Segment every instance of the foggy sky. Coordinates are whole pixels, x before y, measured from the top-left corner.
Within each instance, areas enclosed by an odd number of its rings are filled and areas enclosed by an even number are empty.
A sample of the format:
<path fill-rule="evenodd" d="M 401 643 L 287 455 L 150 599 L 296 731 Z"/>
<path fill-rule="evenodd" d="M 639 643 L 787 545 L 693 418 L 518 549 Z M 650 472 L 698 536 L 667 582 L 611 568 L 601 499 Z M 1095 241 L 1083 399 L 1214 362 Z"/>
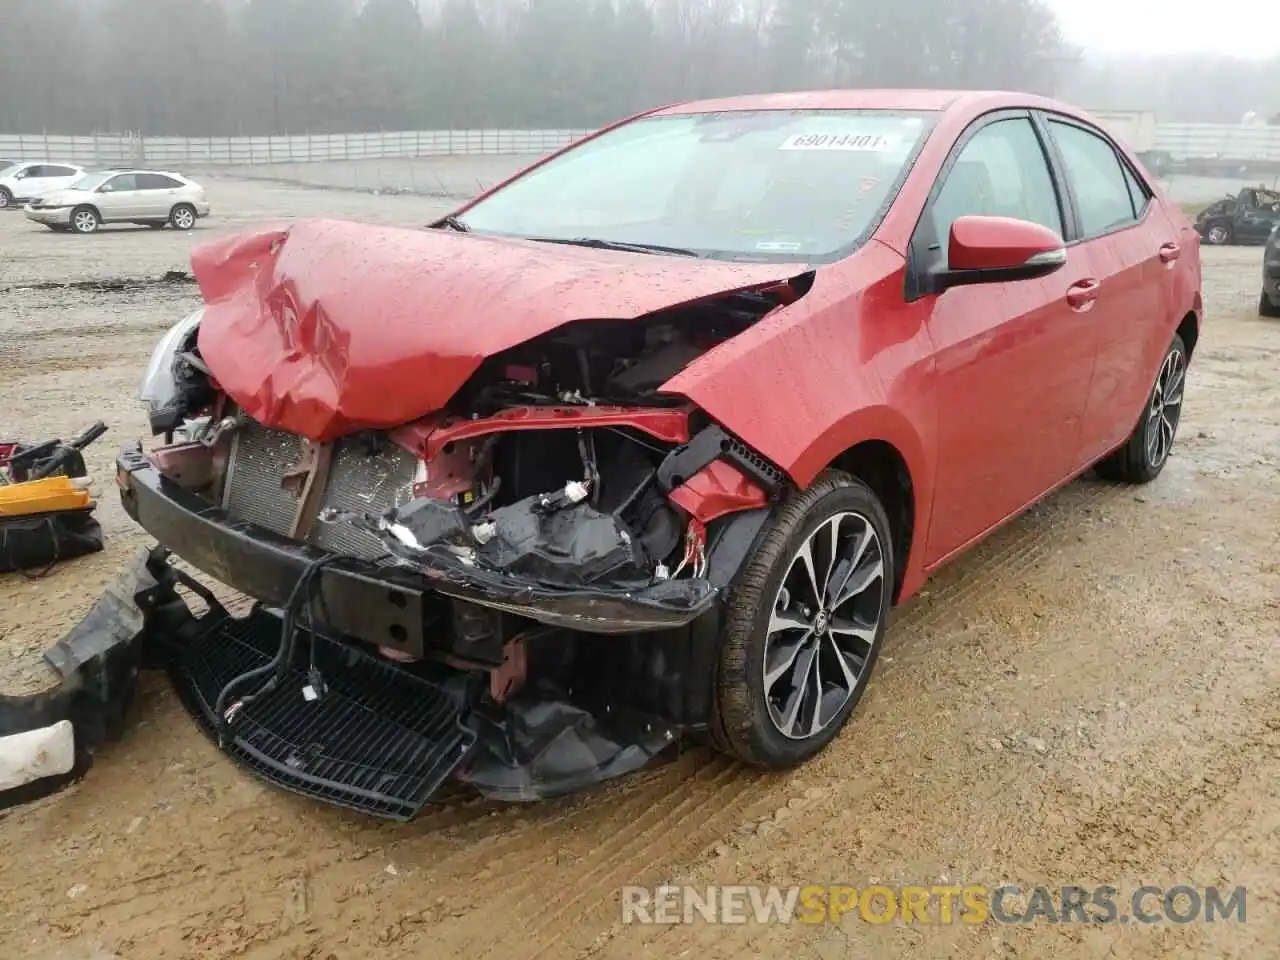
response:
<path fill-rule="evenodd" d="M 1280 54 L 1280 19 L 1275 0 L 1046 0 L 1058 17 L 1065 37 L 1069 42 L 1103 54 L 1151 54 L 1197 52 L 1228 53 L 1256 57 Z"/>

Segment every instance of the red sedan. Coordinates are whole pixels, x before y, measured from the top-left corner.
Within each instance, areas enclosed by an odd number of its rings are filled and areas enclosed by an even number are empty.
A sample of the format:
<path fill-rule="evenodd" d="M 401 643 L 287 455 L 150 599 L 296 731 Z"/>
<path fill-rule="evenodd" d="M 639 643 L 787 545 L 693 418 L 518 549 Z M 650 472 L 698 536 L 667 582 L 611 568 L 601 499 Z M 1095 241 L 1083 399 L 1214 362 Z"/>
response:
<path fill-rule="evenodd" d="M 449 774 L 500 797 L 545 797 L 633 769 L 683 734 L 703 732 L 742 760 L 781 769 L 818 753 L 849 719 L 874 669 L 891 607 L 916 591 L 933 570 L 1086 469 L 1135 484 L 1156 479 L 1170 456 L 1203 310 L 1197 232 L 1128 150 L 1076 108 L 1010 93 L 838 91 L 759 96 L 663 107 L 601 131 L 532 166 L 423 231 L 314 220 L 233 237 L 196 252 L 193 265 L 206 305 L 165 337 L 146 377 L 153 428 L 169 445 L 122 453 L 118 474 L 127 510 L 176 555 L 263 602 L 251 618 L 167 613 L 147 632 L 198 719 L 236 758 L 291 789 L 391 816 L 411 816 Z M 147 573 L 165 590 L 177 582 L 159 554 Z"/>

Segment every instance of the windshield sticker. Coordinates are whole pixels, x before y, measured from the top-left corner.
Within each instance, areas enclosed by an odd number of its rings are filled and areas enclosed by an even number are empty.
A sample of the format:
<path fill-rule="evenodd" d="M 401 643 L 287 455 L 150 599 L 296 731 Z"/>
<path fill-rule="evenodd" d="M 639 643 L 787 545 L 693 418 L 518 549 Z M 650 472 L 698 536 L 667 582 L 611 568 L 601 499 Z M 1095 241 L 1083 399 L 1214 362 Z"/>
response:
<path fill-rule="evenodd" d="M 802 251 L 803 245 L 797 242 L 778 241 L 761 241 L 756 244 L 756 249 L 764 252 L 787 253 L 792 253 Z"/>
<path fill-rule="evenodd" d="M 779 148 L 783 150 L 825 150 L 867 152 L 880 152 L 892 150 L 899 145 L 897 139 L 875 134 L 846 134 L 796 134 L 786 139 Z"/>

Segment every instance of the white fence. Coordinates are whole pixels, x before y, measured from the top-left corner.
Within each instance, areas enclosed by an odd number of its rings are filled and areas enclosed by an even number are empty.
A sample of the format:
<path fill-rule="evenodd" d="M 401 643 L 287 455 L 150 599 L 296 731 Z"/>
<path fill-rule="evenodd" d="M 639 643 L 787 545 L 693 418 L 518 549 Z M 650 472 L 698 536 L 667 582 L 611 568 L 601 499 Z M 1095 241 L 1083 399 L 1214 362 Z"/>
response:
<path fill-rule="evenodd" d="M 1162 123 L 1156 125 L 1153 145 L 1154 149 L 1167 151 L 1176 159 L 1190 158 L 1194 159 L 1223 158 L 1245 161 L 1280 161 L 1280 126 L 1260 126 L 1221 124 Z"/>
<path fill-rule="evenodd" d="M 447 130 L 260 137 L 211 137 L 203 138 L 149 137 L 109 134 L 87 136 L 29 135 L 0 135 L 0 158 L 13 160 L 36 159 L 58 160 L 94 167 L 137 165 L 184 167 L 197 166 L 287 164 L 442 156 L 506 155 L 543 155 L 590 132 L 582 129 L 494 130 Z M 1167 150 L 1176 159 L 1230 158 L 1234 160 L 1280 162 L 1280 126 L 1163 123 L 1143 124 L 1139 136 L 1127 116 L 1099 114 L 1101 120 L 1138 149 Z"/>
<path fill-rule="evenodd" d="M 46 159 L 99 167 L 126 165 L 148 166 L 239 165 L 365 160 L 457 155 L 541 155 L 559 148 L 590 132 L 586 130 L 492 130 L 405 131 L 359 134 L 185 138 L 103 134 L 90 136 L 30 135 L 0 135 L 0 158 L 8 160 Z"/>

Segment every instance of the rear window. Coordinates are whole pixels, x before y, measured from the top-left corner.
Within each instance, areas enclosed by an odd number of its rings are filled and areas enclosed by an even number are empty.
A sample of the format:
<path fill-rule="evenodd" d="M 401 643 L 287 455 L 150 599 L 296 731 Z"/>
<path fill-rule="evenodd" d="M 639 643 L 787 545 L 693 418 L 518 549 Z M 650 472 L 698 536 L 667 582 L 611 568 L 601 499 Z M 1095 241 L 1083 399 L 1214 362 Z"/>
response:
<path fill-rule="evenodd" d="M 173 189 L 183 186 L 180 182 L 166 175 L 147 173 L 137 174 L 138 189 Z"/>

